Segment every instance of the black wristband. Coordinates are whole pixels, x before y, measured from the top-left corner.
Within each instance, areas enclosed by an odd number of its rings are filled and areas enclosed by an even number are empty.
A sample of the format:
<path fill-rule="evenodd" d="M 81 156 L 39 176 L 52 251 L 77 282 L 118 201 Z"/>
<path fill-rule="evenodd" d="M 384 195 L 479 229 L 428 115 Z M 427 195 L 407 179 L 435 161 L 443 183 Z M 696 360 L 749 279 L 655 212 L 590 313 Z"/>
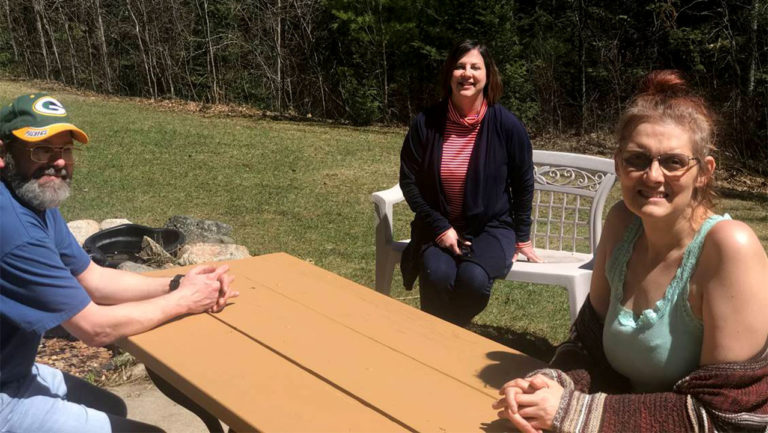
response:
<path fill-rule="evenodd" d="M 184 274 L 176 274 L 171 280 L 169 284 L 169 292 L 171 292 L 177 289 L 178 289 L 181 280 L 184 276 Z"/>

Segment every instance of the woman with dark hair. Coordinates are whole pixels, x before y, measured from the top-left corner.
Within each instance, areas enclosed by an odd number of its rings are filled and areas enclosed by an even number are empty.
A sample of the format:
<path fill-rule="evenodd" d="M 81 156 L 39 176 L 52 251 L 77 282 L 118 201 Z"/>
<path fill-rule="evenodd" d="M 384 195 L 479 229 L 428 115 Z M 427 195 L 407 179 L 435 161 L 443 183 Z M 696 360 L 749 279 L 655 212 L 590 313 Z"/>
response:
<path fill-rule="evenodd" d="M 406 289 L 410 289 L 418 276 L 422 310 L 457 324 L 466 325 L 487 306 L 494 280 L 507 274 L 519 251 L 531 261 L 539 261 L 531 246 L 530 234 L 533 181 L 532 149 L 526 130 L 518 119 L 498 103 L 503 88 L 499 73 L 486 47 L 476 41 L 464 41 L 453 48 L 445 63 L 442 74 L 443 101 L 416 116 L 404 141 L 401 153 L 400 185 L 406 200 L 415 214 L 411 227 L 411 241 L 402 255 L 401 268 Z"/>
<path fill-rule="evenodd" d="M 595 432 L 764 431 L 768 428 L 768 313 L 768 257 L 754 232 L 745 224 L 712 212 L 715 133 L 713 115 L 703 100 L 692 93 L 677 71 L 656 71 L 648 75 L 618 124 L 615 163 L 623 199 L 610 210 L 595 257 L 590 293 L 572 328 L 570 339 L 560 346 L 548 368 L 502 386 L 502 398 L 494 406 L 501 417 L 510 419 L 522 431 L 546 430 Z"/>

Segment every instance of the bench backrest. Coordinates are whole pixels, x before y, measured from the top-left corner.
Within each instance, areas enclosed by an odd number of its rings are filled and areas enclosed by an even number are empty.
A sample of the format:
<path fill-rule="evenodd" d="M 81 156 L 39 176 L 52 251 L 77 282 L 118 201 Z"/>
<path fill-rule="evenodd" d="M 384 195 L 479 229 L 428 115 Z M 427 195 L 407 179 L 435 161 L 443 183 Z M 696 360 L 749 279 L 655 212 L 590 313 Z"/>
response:
<path fill-rule="evenodd" d="M 593 253 L 601 235 L 603 207 L 616 178 L 613 160 L 599 157 L 553 151 L 533 150 L 535 188 L 533 201 L 531 237 L 535 248 L 566 251 Z"/>

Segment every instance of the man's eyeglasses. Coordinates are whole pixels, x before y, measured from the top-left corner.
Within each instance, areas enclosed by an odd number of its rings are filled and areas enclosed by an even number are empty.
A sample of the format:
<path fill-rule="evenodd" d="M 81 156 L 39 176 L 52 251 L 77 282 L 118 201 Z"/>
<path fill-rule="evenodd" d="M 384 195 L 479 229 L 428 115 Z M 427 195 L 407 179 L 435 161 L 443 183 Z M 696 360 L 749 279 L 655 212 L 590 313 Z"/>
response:
<path fill-rule="evenodd" d="M 644 152 L 631 152 L 623 155 L 622 160 L 623 164 L 631 171 L 645 171 L 650 168 L 654 160 L 657 160 L 661 169 L 665 174 L 672 175 L 682 174 L 682 172 L 690 166 L 690 161 L 700 162 L 700 158 L 678 153 L 670 153 L 652 156 Z"/>
<path fill-rule="evenodd" d="M 60 158 L 65 160 L 65 162 L 70 163 L 74 162 L 76 152 L 81 149 L 73 146 L 57 147 L 46 145 L 37 145 L 29 148 L 32 161 L 40 163 L 44 163 L 57 160 Z"/>

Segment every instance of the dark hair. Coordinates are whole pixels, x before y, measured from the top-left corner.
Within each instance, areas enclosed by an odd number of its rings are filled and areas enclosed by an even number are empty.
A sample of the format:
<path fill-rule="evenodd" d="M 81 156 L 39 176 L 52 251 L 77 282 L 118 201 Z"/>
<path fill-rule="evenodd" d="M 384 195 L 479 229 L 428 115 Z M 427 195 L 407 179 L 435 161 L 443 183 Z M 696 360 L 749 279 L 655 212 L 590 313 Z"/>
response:
<path fill-rule="evenodd" d="M 12 134 L 8 134 L 8 136 L 4 137 L 0 140 L 2 140 L 3 146 L 6 151 L 6 153 L 11 146 L 12 145 L 14 145 L 20 140 L 17 138 Z"/>
<path fill-rule="evenodd" d="M 715 116 L 706 102 L 691 90 L 678 70 L 659 70 L 650 72 L 641 82 L 638 91 L 622 115 L 616 129 L 616 136 L 619 146 L 617 152 L 622 153 L 632 133 L 640 124 L 648 122 L 670 122 L 690 132 L 692 140 L 692 152 L 701 162 L 715 151 Z M 708 173 L 710 177 L 706 185 L 695 190 L 693 199 L 696 203 L 710 209 L 714 206 L 715 193 L 713 173 Z M 700 169 L 706 167 L 700 163 Z"/>
<path fill-rule="evenodd" d="M 499 101 L 503 91 L 503 87 L 499 72 L 494 61 L 485 45 L 477 41 L 471 40 L 465 40 L 454 46 L 445 61 L 441 74 L 441 86 L 444 100 L 450 98 L 452 92 L 451 83 L 451 79 L 454 67 L 465 54 L 473 50 L 477 49 L 481 55 L 485 64 L 486 74 L 486 84 L 483 90 L 484 96 L 489 106 Z"/>

